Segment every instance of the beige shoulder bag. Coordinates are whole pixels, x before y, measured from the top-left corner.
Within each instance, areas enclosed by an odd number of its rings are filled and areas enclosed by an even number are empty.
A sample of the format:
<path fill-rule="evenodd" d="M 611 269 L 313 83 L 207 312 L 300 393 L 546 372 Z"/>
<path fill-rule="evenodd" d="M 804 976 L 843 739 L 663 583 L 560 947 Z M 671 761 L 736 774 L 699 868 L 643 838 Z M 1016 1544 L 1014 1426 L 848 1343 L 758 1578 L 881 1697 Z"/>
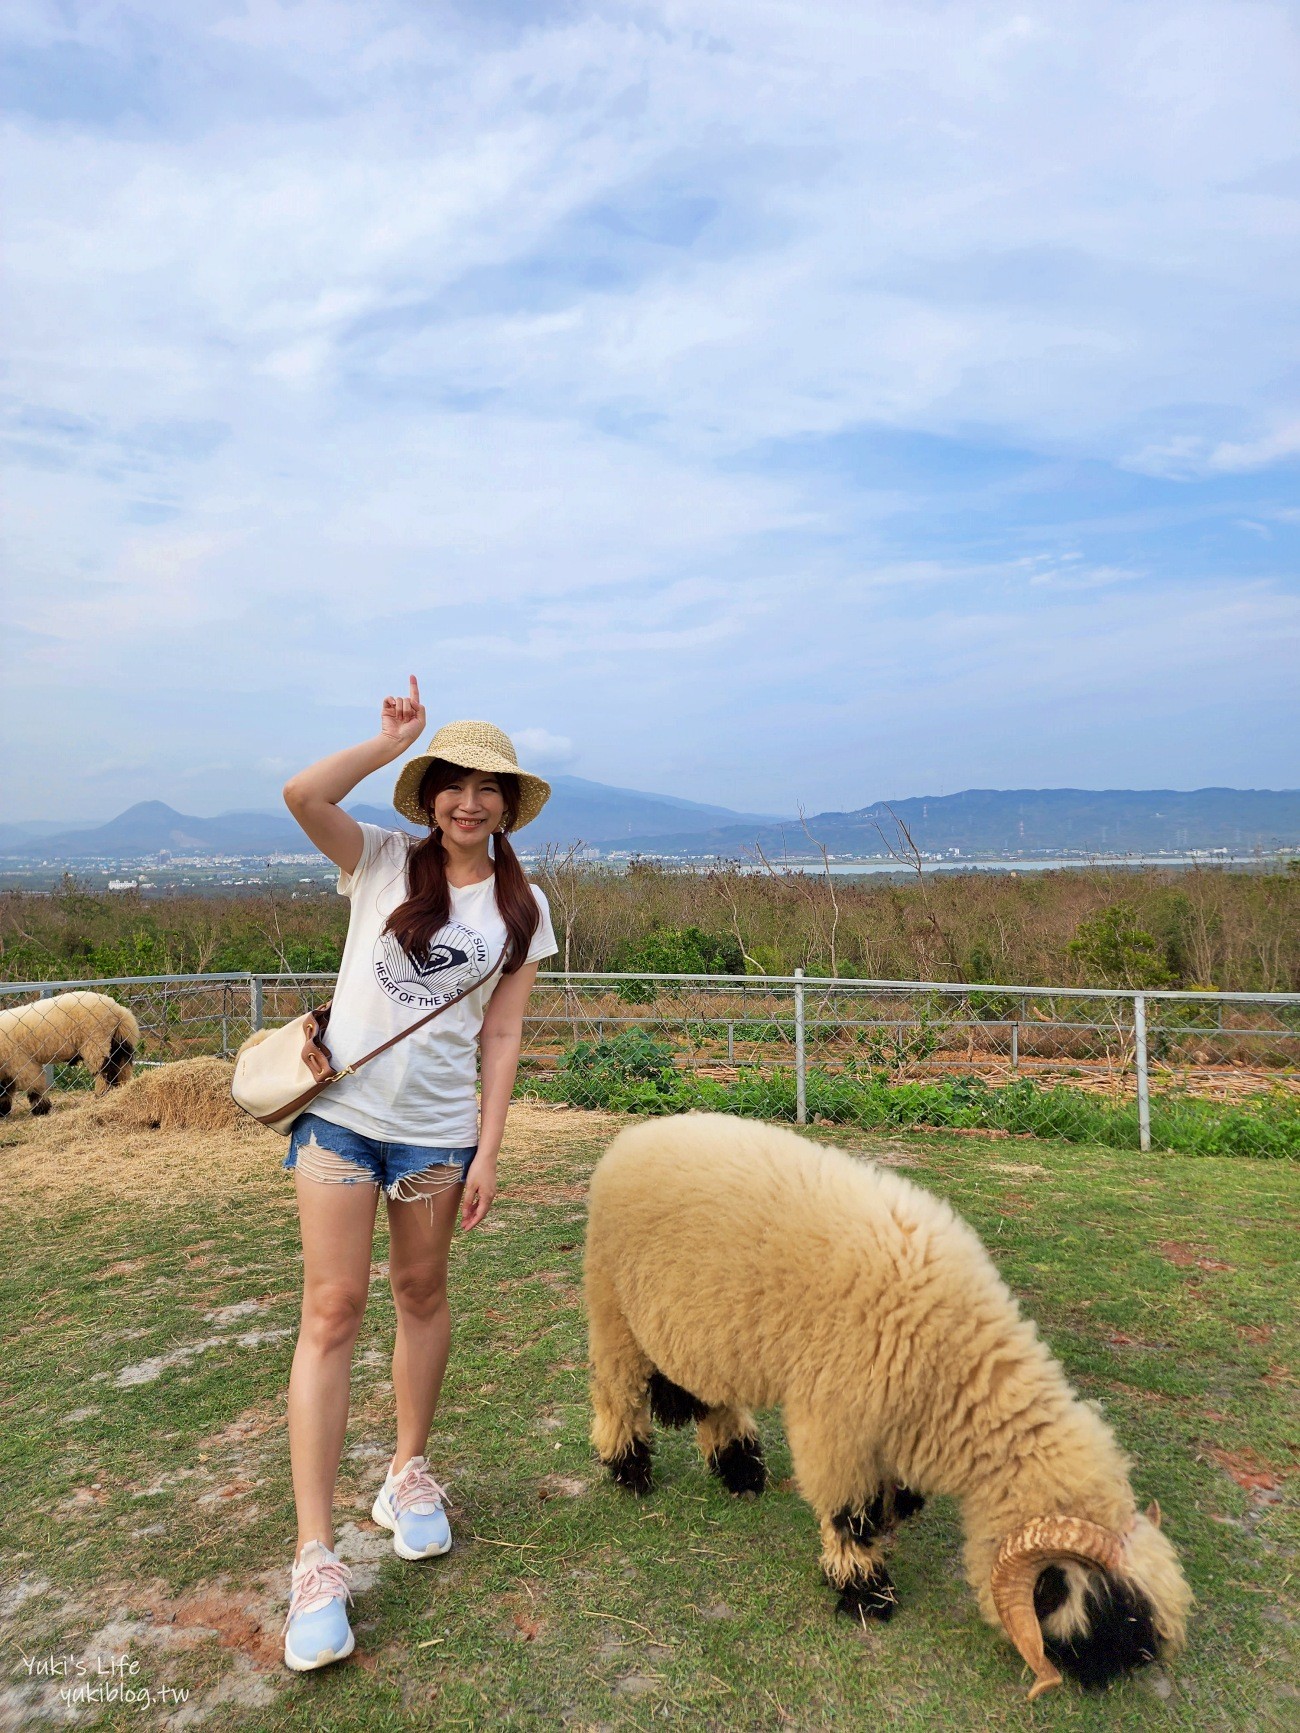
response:
<path fill-rule="evenodd" d="M 352 1063 L 337 1071 L 324 1038 L 332 1001 L 328 1001 L 305 1016 L 247 1041 L 236 1057 L 231 1093 L 237 1105 L 261 1124 L 287 1137 L 296 1118 L 330 1085 L 357 1070 L 486 984 L 505 962 L 506 947 L 488 973 L 448 1001 Z"/>

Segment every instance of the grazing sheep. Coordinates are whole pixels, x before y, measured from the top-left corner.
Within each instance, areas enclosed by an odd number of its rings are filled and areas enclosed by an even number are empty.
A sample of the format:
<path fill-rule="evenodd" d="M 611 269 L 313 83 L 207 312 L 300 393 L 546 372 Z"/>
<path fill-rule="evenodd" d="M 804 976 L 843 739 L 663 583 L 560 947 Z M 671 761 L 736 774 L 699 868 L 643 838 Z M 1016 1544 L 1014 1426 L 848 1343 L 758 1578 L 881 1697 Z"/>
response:
<path fill-rule="evenodd" d="M 1061 1681 L 1058 1665 L 1091 1686 L 1181 1647 L 1191 1595 L 1154 1506 L 1137 1512 L 1126 1459 L 1096 1409 L 1078 1399 L 969 1228 L 942 1202 L 898 1175 L 780 1129 L 714 1114 L 652 1120 L 620 1133 L 593 1172 L 585 1264 L 596 1451 L 623 1487 L 649 1491 L 651 1416 L 671 1426 L 696 1421 L 699 1449 L 732 1492 L 761 1492 L 766 1476 L 751 1408 L 781 1404 L 798 1487 L 820 1518 L 823 1572 L 851 1616 L 889 1619 L 897 1602 L 883 1554 L 892 1527 L 935 1493 L 961 1500 L 967 1576 L 986 1620 L 1001 1624 L 1037 1676 L 1031 1697 Z"/>
<path fill-rule="evenodd" d="M 134 1014 L 107 995 L 89 991 L 73 991 L 0 1012 L 0 1117 L 9 1113 L 15 1091 L 26 1092 L 34 1115 L 49 1113 L 51 1104 L 45 1084 L 44 1065 L 80 1061 L 93 1075 L 96 1095 L 131 1077 L 135 1050 L 141 1036 Z"/>

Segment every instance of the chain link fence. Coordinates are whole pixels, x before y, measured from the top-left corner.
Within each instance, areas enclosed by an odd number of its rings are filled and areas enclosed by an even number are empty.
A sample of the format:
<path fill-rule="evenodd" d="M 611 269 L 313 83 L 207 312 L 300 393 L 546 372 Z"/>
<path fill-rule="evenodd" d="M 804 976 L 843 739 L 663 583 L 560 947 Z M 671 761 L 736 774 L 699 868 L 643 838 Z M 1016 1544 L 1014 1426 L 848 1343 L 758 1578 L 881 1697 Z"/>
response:
<path fill-rule="evenodd" d="M 644 1112 L 716 1109 L 805 1122 L 943 1126 L 993 1135 L 1054 1135 L 1127 1147 L 1184 1149 L 1201 1153 L 1300 1155 L 1300 995 L 1114 990 L 779 977 L 540 973 L 526 1022 L 519 1089 L 577 1106 Z M 232 1057 L 250 1031 L 300 1015 L 333 992 L 334 974 L 258 975 L 235 973 L 0 985 L 0 1088 L 6 1110 L 16 1096 L 104 1086 L 113 1068 L 113 1039 L 134 1047 L 136 1064 L 158 1064 L 200 1055 Z M 67 994 L 105 994 L 135 1021 L 74 1042 L 95 1020 L 83 1002 L 79 1024 Z"/>

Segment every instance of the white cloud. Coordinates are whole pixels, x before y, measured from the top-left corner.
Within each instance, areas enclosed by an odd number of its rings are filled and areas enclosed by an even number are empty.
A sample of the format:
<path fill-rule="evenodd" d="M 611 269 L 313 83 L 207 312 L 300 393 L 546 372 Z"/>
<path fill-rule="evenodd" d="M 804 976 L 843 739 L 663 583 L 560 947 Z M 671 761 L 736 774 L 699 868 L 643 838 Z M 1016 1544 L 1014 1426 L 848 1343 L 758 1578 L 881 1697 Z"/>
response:
<path fill-rule="evenodd" d="M 1283 421 L 1273 431 L 1250 440 L 1213 442 L 1201 436 L 1183 435 L 1144 448 L 1130 460 L 1130 466 L 1146 473 L 1179 479 L 1200 475 L 1249 473 L 1300 456 L 1300 418 Z"/>
<path fill-rule="evenodd" d="M 1284 459 L 1300 456 L 1300 419 L 1295 419 L 1279 427 L 1269 435 L 1249 442 L 1221 442 L 1209 455 L 1206 466 L 1213 472 L 1239 473 L 1262 468 Z"/>
<path fill-rule="evenodd" d="M 529 767 L 535 764 L 558 770 L 572 763 L 576 755 L 575 745 L 569 737 L 553 733 L 543 728 L 530 727 L 513 731 L 512 738 L 521 761 Z"/>

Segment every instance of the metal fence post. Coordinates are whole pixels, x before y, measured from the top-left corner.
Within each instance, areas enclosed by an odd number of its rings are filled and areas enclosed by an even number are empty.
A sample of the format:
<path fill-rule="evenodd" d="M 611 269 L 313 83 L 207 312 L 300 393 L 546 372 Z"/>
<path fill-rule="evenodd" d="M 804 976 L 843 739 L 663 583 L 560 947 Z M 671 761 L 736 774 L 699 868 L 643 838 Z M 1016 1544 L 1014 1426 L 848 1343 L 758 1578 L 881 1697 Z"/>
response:
<path fill-rule="evenodd" d="M 735 1026 L 734 1022 L 729 1022 L 727 1026 L 727 1061 L 729 1065 L 734 1063 L 734 1036 Z"/>
<path fill-rule="evenodd" d="M 51 1063 L 43 1066 L 44 1084 L 46 1095 L 53 1089 L 55 1080 L 55 1066 Z M 47 1000 L 54 997 L 54 989 L 46 987 L 40 990 L 40 1000 Z"/>
<path fill-rule="evenodd" d="M 805 1022 L 804 991 L 802 980 L 804 972 L 802 968 L 796 968 L 794 972 L 796 979 L 794 991 L 795 1013 L 796 1116 L 797 1124 L 807 1124 L 806 1085 Z"/>
<path fill-rule="evenodd" d="M 1145 995 L 1137 992 L 1134 996 L 1134 1033 L 1140 1151 L 1149 1152 L 1151 1146 L 1150 1127 L 1150 1112 Z"/>
<path fill-rule="evenodd" d="M 1019 1023 L 1012 1023 L 1010 1041 L 1010 1061 L 1013 1069 L 1019 1069 Z"/>
<path fill-rule="evenodd" d="M 251 1029 L 255 1032 L 261 1030 L 264 1024 L 263 982 L 261 976 L 251 976 L 250 981 L 250 1017 Z"/>

